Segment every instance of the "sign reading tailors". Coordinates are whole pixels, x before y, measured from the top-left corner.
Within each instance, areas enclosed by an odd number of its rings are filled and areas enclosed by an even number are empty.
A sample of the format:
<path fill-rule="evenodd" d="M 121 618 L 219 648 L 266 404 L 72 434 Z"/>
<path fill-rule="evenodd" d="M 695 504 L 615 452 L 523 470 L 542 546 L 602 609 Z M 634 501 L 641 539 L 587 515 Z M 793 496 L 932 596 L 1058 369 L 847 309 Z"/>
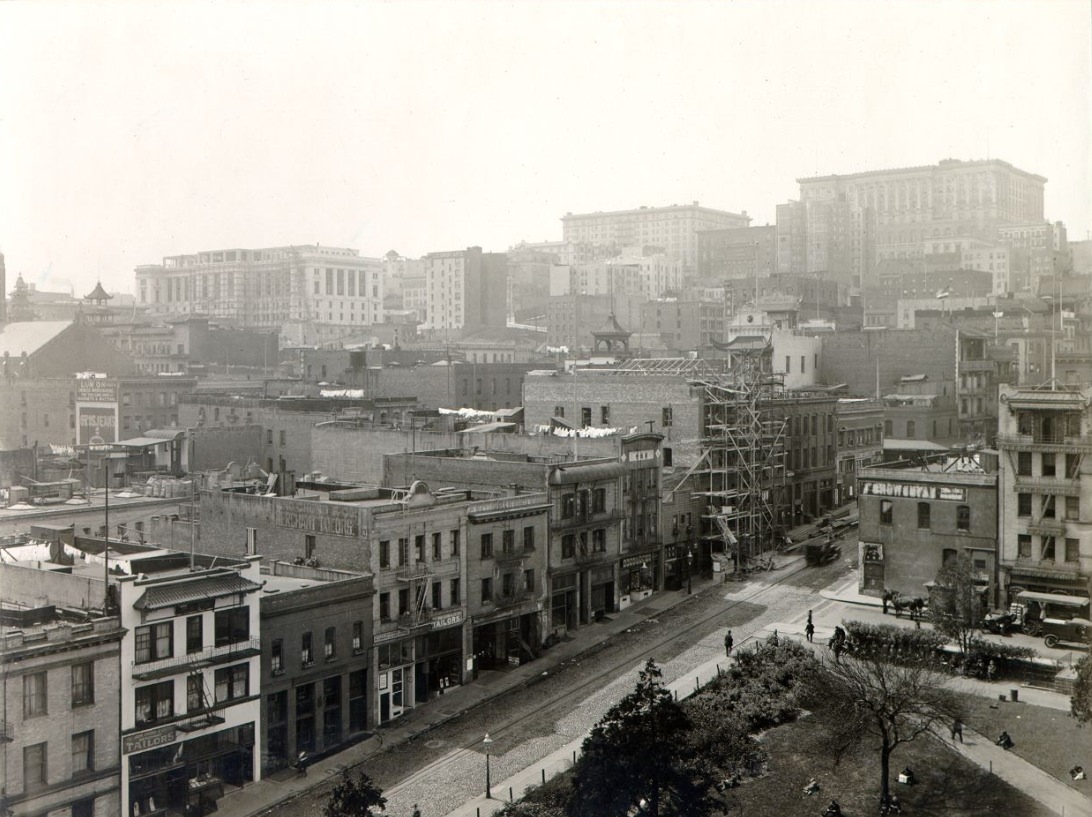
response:
<path fill-rule="evenodd" d="M 883 497 L 922 499 L 930 499 L 966 502 L 966 489 L 961 487 L 915 484 L 862 481 L 860 491 L 861 496 L 869 495 Z"/>
<path fill-rule="evenodd" d="M 166 745 L 174 742 L 177 732 L 175 725 L 169 725 L 123 737 L 123 753 L 127 754 L 144 751 Z"/>

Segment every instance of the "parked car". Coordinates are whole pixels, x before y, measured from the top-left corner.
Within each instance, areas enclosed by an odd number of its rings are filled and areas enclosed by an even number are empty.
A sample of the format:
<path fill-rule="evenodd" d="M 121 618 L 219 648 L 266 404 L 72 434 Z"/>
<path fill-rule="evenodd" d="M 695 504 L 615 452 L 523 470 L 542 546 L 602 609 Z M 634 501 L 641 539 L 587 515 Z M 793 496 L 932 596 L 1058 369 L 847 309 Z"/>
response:
<path fill-rule="evenodd" d="M 1063 643 L 1080 645 L 1087 650 L 1092 642 L 1092 621 L 1084 618 L 1074 618 L 1066 620 L 1046 618 L 1042 622 L 1042 630 L 1045 646 L 1049 648 L 1055 648 Z"/>

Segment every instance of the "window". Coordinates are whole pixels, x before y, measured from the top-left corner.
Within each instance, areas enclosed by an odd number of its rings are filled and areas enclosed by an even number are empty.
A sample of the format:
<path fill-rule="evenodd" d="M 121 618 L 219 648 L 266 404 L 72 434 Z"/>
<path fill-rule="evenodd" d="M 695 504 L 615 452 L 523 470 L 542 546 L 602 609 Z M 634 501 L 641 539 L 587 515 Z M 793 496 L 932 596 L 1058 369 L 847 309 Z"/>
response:
<path fill-rule="evenodd" d="M 592 532 L 593 546 L 593 552 L 600 553 L 605 552 L 606 548 L 606 529 L 597 529 Z"/>
<path fill-rule="evenodd" d="M 1030 452 L 1018 452 L 1017 459 L 1017 476 L 1032 476 L 1032 456 Z"/>
<path fill-rule="evenodd" d="M 927 502 L 919 502 L 917 505 L 917 527 L 920 529 L 929 529 L 930 525 L 931 505 Z"/>
<path fill-rule="evenodd" d="M 415 561 L 419 564 L 425 562 L 425 550 L 426 538 L 424 534 L 415 535 L 414 547 Z"/>
<path fill-rule="evenodd" d="M 1042 518 L 1050 518 L 1052 519 L 1056 517 L 1056 501 L 1054 495 L 1046 495 L 1043 497 L 1042 508 Z"/>
<path fill-rule="evenodd" d="M 1018 534 L 1017 538 L 1018 554 L 1017 554 L 1019 558 L 1031 558 L 1031 536 L 1028 534 Z"/>
<path fill-rule="evenodd" d="M 408 562 L 408 553 L 409 547 L 408 538 L 400 537 L 398 540 L 398 566 L 401 567 L 406 566 Z"/>
<path fill-rule="evenodd" d="M 1042 539 L 1042 550 L 1040 558 L 1045 561 L 1055 561 L 1055 536 L 1044 536 Z"/>
<path fill-rule="evenodd" d="M 507 573 L 502 576 L 502 589 L 501 594 L 503 598 L 512 598 L 515 594 L 515 574 Z"/>
<path fill-rule="evenodd" d="M 535 590 L 535 573 L 533 569 L 524 570 L 524 589 L 529 593 L 533 594 Z"/>
<path fill-rule="evenodd" d="M 169 680 L 156 684 L 137 688 L 135 692 L 135 721 L 137 726 L 159 722 L 174 716 L 174 682 Z"/>
<path fill-rule="evenodd" d="M 884 420 L 884 428 L 883 432 L 885 436 L 890 437 L 893 433 L 893 420 Z"/>
<path fill-rule="evenodd" d="M 575 537 L 571 534 L 563 535 L 561 540 L 562 558 L 571 558 L 574 556 L 575 544 Z"/>
<path fill-rule="evenodd" d="M 589 407 L 582 407 L 581 412 L 581 425 L 586 428 L 592 425 L 592 409 Z"/>
<path fill-rule="evenodd" d="M 274 441 L 273 437 L 274 433 L 272 429 L 267 429 L 267 444 L 272 445 Z"/>
<path fill-rule="evenodd" d="M 554 407 L 554 416 L 560 418 L 564 418 L 565 414 L 563 405 L 558 405 Z"/>
<path fill-rule="evenodd" d="M 491 601 L 493 596 L 493 582 L 492 578 L 483 578 L 481 581 L 481 599 L 482 603 Z"/>
<path fill-rule="evenodd" d="M 45 742 L 24 747 L 23 754 L 24 782 L 24 791 L 29 792 L 38 790 L 47 784 L 47 745 Z"/>
<path fill-rule="evenodd" d="M 167 621 L 135 629 L 135 663 L 140 664 L 159 659 L 173 657 L 173 622 Z"/>
<path fill-rule="evenodd" d="M 379 543 L 379 563 L 381 568 L 390 568 L 390 540 L 381 540 Z"/>
<path fill-rule="evenodd" d="M 71 667 L 72 683 L 72 706 L 79 706 L 94 703 L 94 661 L 76 664 Z"/>
<path fill-rule="evenodd" d="M 1080 469 L 1081 455 L 1066 454 L 1066 472 L 1065 476 L 1070 479 L 1075 479 L 1080 477 Z"/>
<path fill-rule="evenodd" d="M 336 627 L 325 627 L 324 640 L 324 655 L 327 661 L 336 659 Z"/>
<path fill-rule="evenodd" d="M 535 530 L 533 526 L 527 526 L 523 528 L 523 550 L 526 552 L 535 550 Z"/>
<path fill-rule="evenodd" d="M 1079 559 L 1079 540 L 1075 538 L 1065 538 L 1065 551 L 1064 556 L 1066 562 L 1077 562 Z"/>
<path fill-rule="evenodd" d="M 1076 521 L 1080 519 L 1080 498 L 1077 496 L 1066 496 L 1065 519 Z"/>
<path fill-rule="evenodd" d="M 971 528 L 971 509 L 969 505 L 958 505 L 956 511 L 956 527 L 958 531 L 969 532 Z"/>
<path fill-rule="evenodd" d="M 222 646 L 248 640 L 250 636 L 249 627 L 249 608 L 244 606 L 215 611 L 215 646 Z"/>
<path fill-rule="evenodd" d="M 561 519 L 571 519 L 575 514 L 575 494 L 569 493 L 562 496 L 561 501 Z"/>
<path fill-rule="evenodd" d="M 600 423 L 605 426 L 609 425 L 610 421 L 610 411 L 609 406 L 600 406 Z"/>
<path fill-rule="evenodd" d="M 893 501 L 884 499 L 880 501 L 879 515 L 880 513 L 880 524 L 892 524 L 893 520 Z"/>
<path fill-rule="evenodd" d="M 286 430 L 279 430 L 279 443 L 282 447 L 286 445 Z"/>
<path fill-rule="evenodd" d="M 455 578 L 450 580 L 450 604 L 453 606 L 457 606 L 461 604 L 461 582 L 459 578 Z"/>
<path fill-rule="evenodd" d="M 505 529 L 502 533 L 502 550 L 505 556 L 509 556 L 515 554 L 515 531 L 512 529 Z"/>
<path fill-rule="evenodd" d="M 958 557 L 958 551 L 950 548 L 944 548 L 942 551 L 942 565 L 948 565 L 955 561 Z"/>
<path fill-rule="evenodd" d="M 440 532 L 434 532 L 432 535 L 432 559 L 435 561 L 442 559 L 442 538 Z"/>
<path fill-rule="evenodd" d="M 673 418 L 672 413 L 672 407 L 664 407 L 662 410 L 662 416 L 661 427 L 666 428 L 671 427 Z"/>
<path fill-rule="evenodd" d="M 390 592 L 385 592 L 380 594 L 379 598 L 380 616 L 380 621 L 389 621 L 391 617 L 390 606 Z"/>
<path fill-rule="evenodd" d="M 1017 512 L 1017 517 L 1028 517 L 1031 515 L 1032 501 L 1032 495 L 1029 493 L 1018 493 Z"/>
<path fill-rule="evenodd" d="M 283 655 L 283 639 L 277 638 L 272 640 L 271 645 L 271 661 L 270 666 L 272 675 L 279 675 L 284 672 Z"/>
<path fill-rule="evenodd" d="M 305 553 L 304 555 L 306 559 L 310 559 L 314 557 L 317 544 L 315 535 L 311 534 L 305 534 Z"/>
<path fill-rule="evenodd" d="M 450 539 L 451 545 L 451 557 L 458 557 L 460 553 L 460 547 L 461 539 L 460 537 L 461 531 L 457 529 L 451 531 Z"/>
<path fill-rule="evenodd" d="M 72 776 L 94 771 L 94 731 L 86 731 L 72 735 L 71 742 Z"/>
<path fill-rule="evenodd" d="M 301 663 L 303 667 L 310 667 L 313 663 L 313 653 L 312 632 L 304 632 L 301 637 Z"/>
<path fill-rule="evenodd" d="M 595 488 L 592 493 L 592 513 L 602 513 L 606 511 L 606 488 Z"/>
<path fill-rule="evenodd" d="M 364 651 L 363 638 L 363 621 L 355 621 L 352 625 L 352 649 L 354 654 L 359 654 Z"/>
<path fill-rule="evenodd" d="M 216 670 L 215 675 L 215 699 L 217 703 L 231 701 L 247 697 L 249 693 L 249 665 L 242 664 Z"/>
<path fill-rule="evenodd" d="M 909 439 L 914 439 L 916 432 L 916 426 L 915 421 L 911 420 L 907 420 L 906 425 L 906 437 Z"/>
<path fill-rule="evenodd" d="M 43 671 L 23 676 L 23 712 L 24 718 L 48 715 L 47 696 L 47 672 Z"/>
<path fill-rule="evenodd" d="M 442 582 L 433 582 L 431 585 L 431 607 L 437 610 L 442 609 Z"/>
<path fill-rule="evenodd" d="M 1041 453 L 1041 476 L 1046 477 L 1052 477 L 1056 476 L 1056 458 L 1054 453 Z"/>
<path fill-rule="evenodd" d="M 791 356 L 787 355 L 785 357 L 785 374 L 791 374 Z"/>
<path fill-rule="evenodd" d="M 488 559 L 493 557 L 493 550 L 492 533 L 483 533 L 481 536 L 481 559 Z"/>
<path fill-rule="evenodd" d="M 666 446 L 663 450 L 663 467 L 673 467 L 673 453 L 672 448 Z"/>
<path fill-rule="evenodd" d="M 408 615 L 410 613 L 409 590 L 408 588 L 403 588 L 398 591 L 398 611 L 400 616 Z"/>
<path fill-rule="evenodd" d="M 187 654 L 199 653 L 203 648 L 203 616 L 199 615 L 191 616 L 186 619 L 186 648 Z"/>

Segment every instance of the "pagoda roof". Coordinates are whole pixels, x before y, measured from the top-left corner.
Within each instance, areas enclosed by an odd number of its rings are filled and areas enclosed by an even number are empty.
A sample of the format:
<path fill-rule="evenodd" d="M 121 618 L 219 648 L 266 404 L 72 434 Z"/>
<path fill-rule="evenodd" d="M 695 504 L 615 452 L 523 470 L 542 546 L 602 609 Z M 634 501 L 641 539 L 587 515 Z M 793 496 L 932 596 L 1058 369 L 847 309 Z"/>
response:
<path fill-rule="evenodd" d="M 96 301 L 103 301 L 112 299 L 114 297 L 107 293 L 102 286 L 100 281 L 98 281 L 93 291 L 85 296 L 85 300 Z"/>
<path fill-rule="evenodd" d="M 608 316 L 605 324 L 598 330 L 593 330 L 592 334 L 597 338 L 602 338 L 613 337 L 617 338 L 628 339 L 632 333 L 622 327 L 617 321 L 613 312 Z"/>

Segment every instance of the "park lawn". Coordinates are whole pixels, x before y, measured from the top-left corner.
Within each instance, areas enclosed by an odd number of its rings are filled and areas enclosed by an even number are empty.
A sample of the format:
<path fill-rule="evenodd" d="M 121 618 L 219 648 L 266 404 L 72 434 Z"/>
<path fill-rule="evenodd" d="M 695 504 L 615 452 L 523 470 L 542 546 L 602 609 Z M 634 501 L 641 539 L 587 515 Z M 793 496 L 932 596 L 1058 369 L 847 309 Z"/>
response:
<path fill-rule="evenodd" d="M 967 715 L 965 725 L 993 741 L 1003 730 L 1008 731 L 1014 742 L 1013 752 L 1057 779 L 1092 798 L 1092 780 L 1073 781 L 1067 772 L 1075 765 L 1082 765 L 1087 773 L 1092 772 L 1092 730 L 1081 726 L 1065 711 L 1035 706 L 1021 702 L 990 700 L 979 696 L 967 695 L 962 698 Z"/>
<path fill-rule="evenodd" d="M 761 737 L 769 756 L 766 774 L 729 791 L 730 813 L 749 815 L 784 815 L 788 817 L 818 817 L 832 798 L 837 799 L 847 817 L 877 814 L 880 788 L 878 751 L 862 745 L 836 765 L 822 746 L 825 719 L 834 717 L 833 713 L 820 711 L 769 731 Z M 904 813 L 916 817 L 980 817 L 985 814 L 1002 814 L 1008 817 L 1056 817 L 1053 812 L 928 736 L 899 747 L 892 758 L 892 792 L 900 798 Z M 894 783 L 894 775 L 907 765 L 913 769 L 918 782 L 913 787 Z M 802 795 L 802 787 L 814 776 L 822 790 L 810 797 Z"/>

